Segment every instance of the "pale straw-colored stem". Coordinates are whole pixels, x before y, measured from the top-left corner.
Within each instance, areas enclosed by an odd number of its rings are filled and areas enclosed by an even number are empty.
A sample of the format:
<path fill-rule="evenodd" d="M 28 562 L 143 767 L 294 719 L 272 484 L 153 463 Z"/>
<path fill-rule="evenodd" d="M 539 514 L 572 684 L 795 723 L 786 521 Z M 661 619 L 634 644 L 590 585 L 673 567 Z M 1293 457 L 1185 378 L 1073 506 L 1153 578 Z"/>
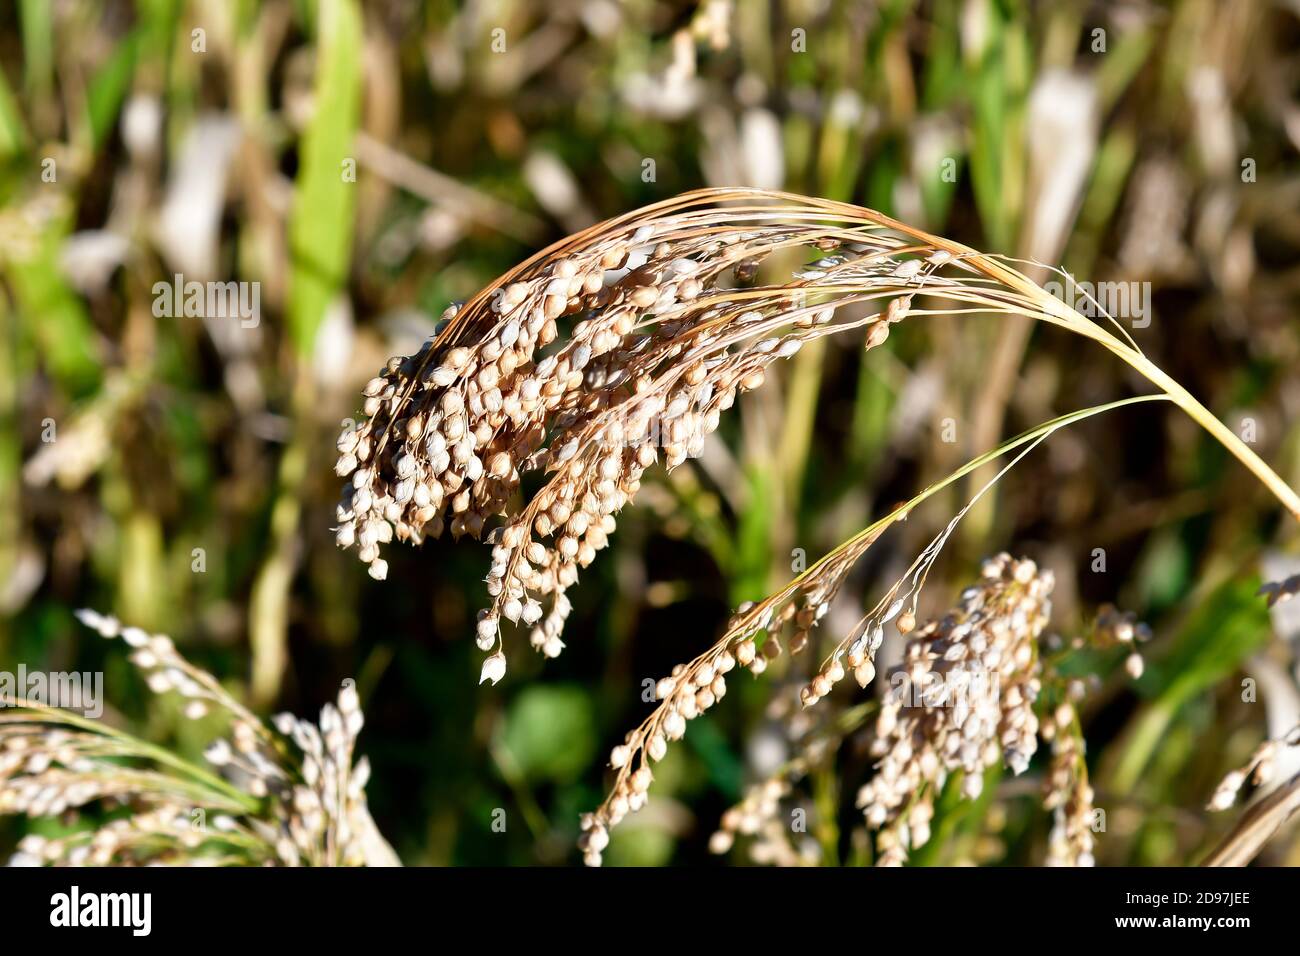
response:
<path fill-rule="evenodd" d="M 1265 485 L 1295 519 L 1300 522 L 1300 496 L 1257 454 L 1176 380 L 1140 352 L 1122 342 L 1098 325 L 1088 322 L 1079 322 L 1077 330 L 1097 340 L 1159 388 L 1180 408 L 1220 443 Z"/>
<path fill-rule="evenodd" d="M 1295 519 L 1300 522 L 1300 496 L 1241 439 L 1220 421 L 1177 381 L 1149 359 L 1138 349 L 1118 338 L 1102 325 L 1088 320 L 1019 272 L 965 247 L 957 246 L 955 250 L 986 274 L 1031 297 L 1041 306 L 1044 318 L 1097 341 L 1132 367 L 1168 395 L 1170 399 L 1219 442 L 1264 484 Z M 954 245 L 936 237 L 928 237 L 937 243 L 950 248 Z"/>

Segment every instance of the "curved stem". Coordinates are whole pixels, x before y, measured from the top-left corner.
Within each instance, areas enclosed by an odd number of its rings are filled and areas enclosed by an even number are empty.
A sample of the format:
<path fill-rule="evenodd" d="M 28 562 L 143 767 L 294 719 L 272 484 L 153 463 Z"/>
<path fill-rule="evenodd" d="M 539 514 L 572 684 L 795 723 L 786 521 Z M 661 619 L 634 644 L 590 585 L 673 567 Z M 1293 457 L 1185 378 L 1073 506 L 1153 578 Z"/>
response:
<path fill-rule="evenodd" d="M 1178 382 L 1134 347 L 1120 340 L 1105 328 L 1088 320 L 1019 272 L 978 253 L 973 253 L 973 259 L 992 277 L 1031 297 L 1041 305 L 1042 317 L 1061 325 L 1098 342 L 1120 358 L 1159 388 L 1177 405 L 1221 444 L 1264 484 L 1295 519 L 1300 522 L 1300 496 L 1262 459 Z"/>
<path fill-rule="evenodd" d="M 1144 374 L 1151 382 L 1164 390 L 1170 399 L 1222 444 L 1271 491 L 1296 520 L 1300 522 L 1300 496 L 1265 462 L 1245 443 L 1175 380 L 1143 357 L 1140 361 L 1128 361 L 1131 365 Z"/>
<path fill-rule="evenodd" d="M 1077 410 L 1042 423 L 1012 438 L 1006 440 L 994 448 L 970 460 L 943 478 L 934 482 L 910 499 L 843 542 L 795 577 L 783 590 L 790 591 L 806 580 L 810 579 L 846 549 L 879 533 L 926 500 L 963 477 L 1019 447 L 1043 438 L 1061 428 L 1101 413 L 1136 404 L 1157 401 L 1173 401 L 1172 397 L 1164 393 L 1135 396 Z"/>
<path fill-rule="evenodd" d="M 1165 393 L 1171 401 L 1179 407 L 1221 444 L 1264 484 L 1295 519 L 1300 522 L 1300 496 L 1268 464 L 1177 381 L 1139 351 L 1121 342 L 1104 329 L 1090 322 L 1076 323 L 1075 330 L 1097 340 Z"/>

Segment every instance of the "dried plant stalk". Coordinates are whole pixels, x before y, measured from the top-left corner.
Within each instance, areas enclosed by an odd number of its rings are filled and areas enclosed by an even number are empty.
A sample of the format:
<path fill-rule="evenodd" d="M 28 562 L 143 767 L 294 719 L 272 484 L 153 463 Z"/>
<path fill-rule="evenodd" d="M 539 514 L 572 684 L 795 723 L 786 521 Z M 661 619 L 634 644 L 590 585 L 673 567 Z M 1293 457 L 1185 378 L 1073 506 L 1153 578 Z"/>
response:
<path fill-rule="evenodd" d="M 1246 764 L 1228 773 L 1220 783 L 1207 805 L 1207 810 L 1222 811 L 1232 806 L 1245 783 L 1250 779 L 1257 787 L 1270 783 L 1275 774 L 1275 758 L 1280 751 L 1288 747 L 1300 746 L 1300 725 L 1278 738 L 1266 740 L 1257 747 Z"/>
<path fill-rule="evenodd" d="M 1274 789 L 1247 810 L 1231 831 L 1202 864 L 1206 866 L 1244 866 L 1254 859 L 1267 843 L 1300 809 L 1300 775 L 1296 775 Z M 1220 783 L 1206 807 L 1212 811 L 1221 811 L 1231 807 L 1249 778 L 1257 787 L 1269 784 L 1275 776 L 1275 759 L 1280 750 L 1300 745 L 1300 725 L 1278 738 L 1266 740 L 1254 751 L 1246 764 L 1228 773 Z"/>
<path fill-rule="evenodd" d="M 1264 847 L 1300 809 L 1300 774 L 1297 774 L 1248 809 L 1226 837 L 1201 864 L 1208 867 L 1246 866 L 1262 851 Z"/>

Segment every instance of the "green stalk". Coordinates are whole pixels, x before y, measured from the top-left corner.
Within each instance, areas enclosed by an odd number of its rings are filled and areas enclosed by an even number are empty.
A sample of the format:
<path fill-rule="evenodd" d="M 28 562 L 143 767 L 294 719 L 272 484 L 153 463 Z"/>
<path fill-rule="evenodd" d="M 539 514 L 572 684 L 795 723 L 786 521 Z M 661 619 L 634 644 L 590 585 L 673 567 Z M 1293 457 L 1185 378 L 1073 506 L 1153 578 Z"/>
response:
<path fill-rule="evenodd" d="M 1214 437 L 1261 481 L 1296 519 L 1300 522 L 1300 496 L 1265 462 L 1245 443 L 1175 380 L 1141 355 L 1131 361 L 1126 356 L 1126 361 L 1159 387 L 1163 388 L 1170 399 Z"/>
<path fill-rule="evenodd" d="M 1300 496 L 1265 462 L 1244 442 L 1220 421 L 1178 382 L 1149 359 L 1139 350 L 1122 342 L 1102 326 L 1085 320 L 1035 285 L 1030 287 L 1036 291 L 1036 298 L 1050 302 L 1053 313 L 1066 321 L 1067 327 L 1097 341 L 1136 370 L 1146 378 L 1220 443 L 1264 484 L 1296 520 L 1300 521 Z"/>
<path fill-rule="evenodd" d="M 1161 393 L 1136 396 L 1082 409 L 1054 418 L 1003 442 L 995 448 L 972 459 L 939 481 L 932 484 L 912 498 L 875 522 L 860 531 L 809 567 L 790 582 L 785 590 L 793 590 L 801 581 L 814 575 L 828 562 L 848 548 L 878 533 L 909 512 L 916 506 L 963 477 L 1013 450 L 1043 437 L 1061 428 L 1104 412 L 1146 402 L 1175 400 L 1171 395 Z"/>

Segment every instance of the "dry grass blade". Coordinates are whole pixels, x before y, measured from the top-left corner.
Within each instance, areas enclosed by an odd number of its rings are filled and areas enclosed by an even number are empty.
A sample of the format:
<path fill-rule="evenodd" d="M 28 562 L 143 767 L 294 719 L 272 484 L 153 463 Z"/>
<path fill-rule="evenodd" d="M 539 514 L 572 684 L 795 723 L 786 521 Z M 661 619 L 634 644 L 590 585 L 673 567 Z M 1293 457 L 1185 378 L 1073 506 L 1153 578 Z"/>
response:
<path fill-rule="evenodd" d="M 1244 866 L 1254 859 L 1267 843 L 1300 808 L 1300 775 L 1296 775 L 1269 792 L 1246 810 L 1230 832 L 1202 864 L 1206 866 Z M 1259 786 L 1266 786 L 1275 775 L 1275 758 L 1281 749 L 1300 745 L 1300 725 L 1281 737 L 1264 741 L 1253 753 L 1245 765 L 1230 772 L 1220 783 L 1208 804 L 1208 809 L 1215 811 L 1225 810 L 1231 806 L 1248 780 Z"/>
<path fill-rule="evenodd" d="M 1201 864 L 1208 867 L 1239 867 L 1248 865 L 1289 820 L 1300 810 L 1300 775 L 1296 775 L 1245 811 L 1232 830 Z"/>

